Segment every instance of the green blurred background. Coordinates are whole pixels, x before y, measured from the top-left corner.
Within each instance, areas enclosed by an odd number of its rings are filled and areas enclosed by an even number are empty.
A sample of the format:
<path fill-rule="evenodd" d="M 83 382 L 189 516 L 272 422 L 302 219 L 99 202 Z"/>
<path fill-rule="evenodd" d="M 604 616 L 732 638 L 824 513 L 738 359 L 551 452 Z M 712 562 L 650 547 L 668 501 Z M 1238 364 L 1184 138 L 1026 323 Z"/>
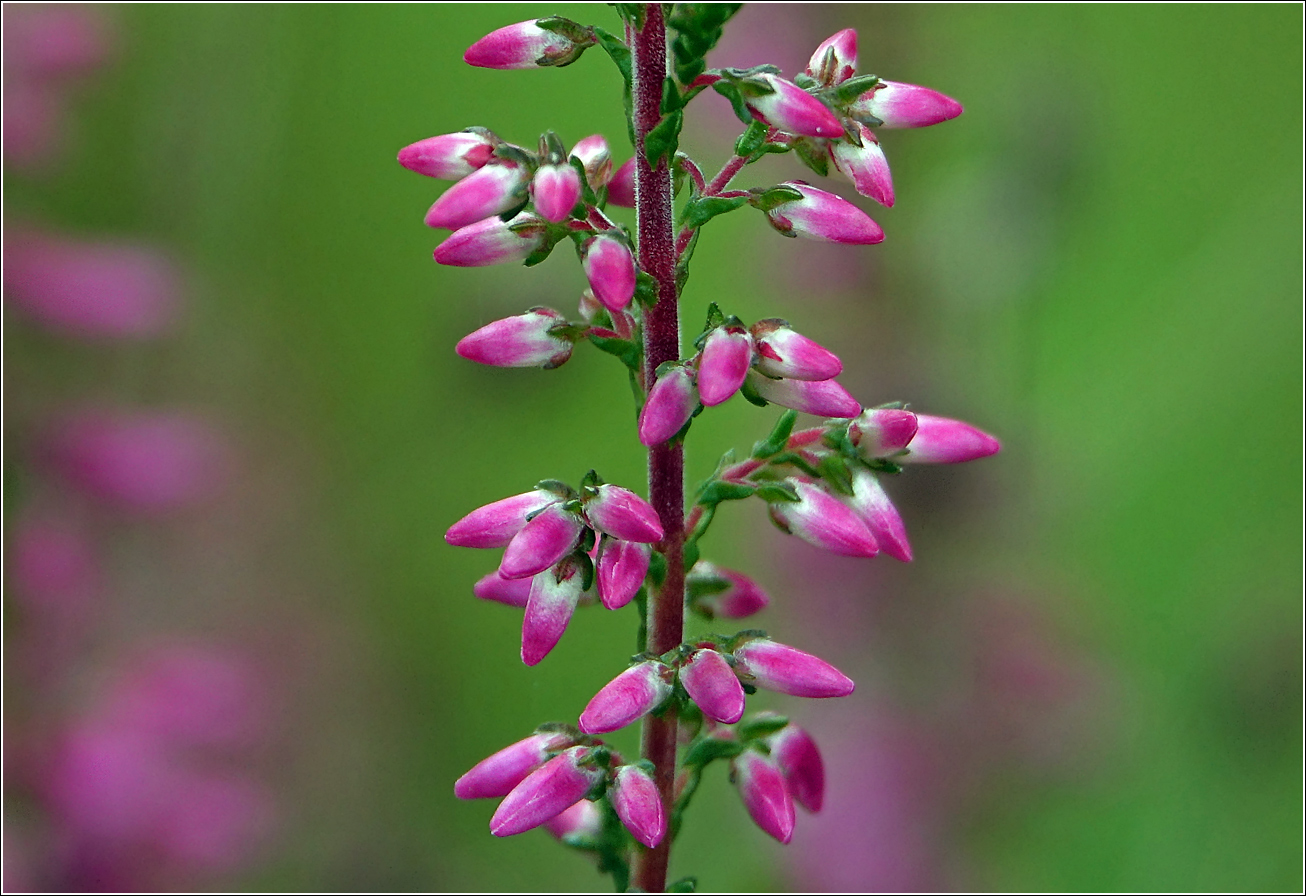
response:
<path fill-rule="evenodd" d="M 868 250 L 783 240 L 748 212 L 711 224 L 683 302 L 693 327 L 710 300 L 747 319 L 781 314 L 844 358 L 847 383 L 868 405 L 899 398 L 1001 435 L 1004 453 L 971 469 L 919 470 L 921 504 L 899 501 L 918 548 L 916 563 L 891 573 L 900 630 L 936 651 L 956 601 L 977 589 L 1019 592 L 1058 633 L 1055 645 L 1094 670 L 1098 707 L 1074 737 L 1077 758 L 1051 776 L 1014 763 L 986 776 L 938 828 L 952 888 L 1010 890 L 1297 890 L 1302 886 L 1301 11 L 1300 6 L 821 6 L 745 8 L 737 27 L 792 74 L 819 40 L 840 27 L 859 28 L 861 70 L 937 88 L 965 103 L 963 117 L 937 128 L 885 135 L 899 204 L 870 210 L 889 238 Z M 76 107 L 80 140 L 63 172 L 44 180 L 6 177 L 6 206 L 70 230 L 154 237 L 184 260 L 198 284 L 186 333 L 165 347 L 107 352 L 57 348 L 6 318 L 6 367 L 52 401 L 89 387 L 124 401 L 184 401 L 218 409 L 236 428 L 282 508 L 256 553 L 270 596 L 233 601 L 246 624 L 303 617 L 332 630 L 329 693 L 312 696 L 277 776 L 284 824 L 259 867 L 233 884 L 258 889 L 603 889 L 606 881 L 540 832 L 497 842 L 485 831 L 491 805 L 456 803 L 450 784 L 469 765 L 547 719 L 572 718 L 633 649 L 633 613 L 580 613 L 558 649 L 534 670 L 517 661 L 518 614 L 474 599 L 469 587 L 497 558 L 444 545 L 442 532 L 469 509 L 552 476 L 575 481 L 590 466 L 619 484 L 642 481 L 626 383 L 615 361 L 587 350 L 553 373 L 479 368 L 455 357 L 452 344 L 483 323 L 542 303 L 571 314 L 584 278 L 566 251 L 534 269 L 439 269 L 429 256 L 440 236 L 420 222 L 441 186 L 399 168 L 396 150 L 423 137 L 480 124 L 527 146 L 547 127 L 569 142 L 599 130 L 627 158 L 615 70 L 596 50 L 568 69 L 494 73 L 461 64 L 462 50 L 493 27 L 552 12 L 615 28 L 605 5 L 139 6 L 117 8 L 121 59 Z M 697 874 L 706 890 L 809 888 L 779 847 L 754 830 L 719 773 L 701 801 L 672 873 Z M 765 581 L 780 605 L 760 622 L 782 640 L 819 645 L 821 615 L 805 608 L 801 577 L 771 567 L 783 539 L 754 508 L 729 508 L 708 553 Z M 724 447 L 747 448 L 775 417 L 735 399 L 694 425 L 689 476 L 706 475 Z M 709 93 L 685 143 L 713 171 L 729 152 L 725 105 Z M 905 660 L 884 679 L 845 644 L 862 686 L 904 706 L 920 700 Z M 744 186 L 802 175 L 782 158 L 746 171 Z M 259 487 L 241 494 L 251 521 L 267 517 Z M 861 799 L 833 780 L 831 798 Z M 920 594 L 931 613 L 902 610 Z"/>

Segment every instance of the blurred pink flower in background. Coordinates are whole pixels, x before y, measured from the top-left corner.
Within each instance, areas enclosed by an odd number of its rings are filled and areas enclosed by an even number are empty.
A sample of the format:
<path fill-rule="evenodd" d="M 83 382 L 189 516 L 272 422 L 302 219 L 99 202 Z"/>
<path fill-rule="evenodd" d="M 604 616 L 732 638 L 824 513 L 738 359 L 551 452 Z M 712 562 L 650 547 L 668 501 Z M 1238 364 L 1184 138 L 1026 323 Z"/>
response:
<path fill-rule="evenodd" d="M 182 287 L 180 273 L 162 250 L 149 245 L 122 241 L 76 239 L 28 228 L 16 228 L 4 237 L 4 290 L 6 303 L 29 319 L 61 335 L 90 340 L 146 339 L 166 334 L 176 321 L 180 310 Z"/>

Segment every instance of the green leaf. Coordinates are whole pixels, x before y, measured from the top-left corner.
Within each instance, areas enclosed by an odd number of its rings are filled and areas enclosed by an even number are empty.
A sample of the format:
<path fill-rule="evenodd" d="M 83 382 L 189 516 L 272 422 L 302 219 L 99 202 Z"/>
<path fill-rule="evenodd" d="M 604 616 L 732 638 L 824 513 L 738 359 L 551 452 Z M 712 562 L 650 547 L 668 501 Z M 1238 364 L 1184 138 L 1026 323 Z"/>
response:
<path fill-rule="evenodd" d="M 712 87 L 717 92 L 728 99 L 736 115 L 742 123 L 751 125 L 755 120 L 752 116 L 745 101 L 742 93 L 737 85 L 732 81 L 723 79 L 714 83 Z"/>
<path fill-rule="evenodd" d="M 706 70 L 705 57 L 720 39 L 725 22 L 738 11 L 742 4 L 724 3 L 680 3 L 673 7 L 667 23 L 675 34 L 671 46 L 674 68 L 677 80 L 686 86 Z"/>
<path fill-rule="evenodd" d="M 837 491 L 848 496 L 853 493 L 851 476 L 845 459 L 837 455 L 831 454 L 823 457 L 817 468 L 819 475 Z"/>
<path fill-rule="evenodd" d="M 615 337 L 608 337 L 592 334 L 588 336 L 591 343 L 601 350 L 616 357 L 627 367 L 633 371 L 638 371 L 642 365 L 642 347 L 636 342 Z"/>
<path fill-rule="evenodd" d="M 696 503 L 705 506 L 718 504 L 725 501 L 745 499 L 752 496 L 756 491 L 756 487 L 746 484 L 729 482 L 721 480 L 712 480 L 703 491 Z"/>
<path fill-rule="evenodd" d="M 789 718 L 778 715 L 759 715 L 741 723 L 736 731 L 742 740 L 751 740 L 766 737 L 781 730 L 789 724 Z"/>
<path fill-rule="evenodd" d="M 825 177 L 829 175 L 829 158 L 824 144 L 819 144 L 807 138 L 793 140 L 790 145 L 804 165 L 820 176 Z"/>
<path fill-rule="evenodd" d="M 662 98 L 660 104 L 660 112 L 664 115 L 682 108 L 683 104 L 680 90 L 676 82 L 670 77 L 666 77 L 663 82 Z"/>
<path fill-rule="evenodd" d="M 797 412 L 793 410 L 787 410 L 777 421 L 776 425 L 766 439 L 755 444 L 751 456 L 760 459 L 764 459 L 772 457 L 784 450 L 796 424 Z"/>
<path fill-rule="evenodd" d="M 637 282 L 634 298 L 642 307 L 651 308 L 658 302 L 658 284 L 656 279 L 650 274 L 642 270 L 637 273 Z"/>
<path fill-rule="evenodd" d="M 682 222 L 693 228 L 700 227 L 708 221 L 717 216 L 737 209 L 748 203 L 748 196 L 728 197 L 715 196 L 698 198 L 687 203 L 682 213 Z"/>
<path fill-rule="evenodd" d="M 656 167 L 661 158 L 666 157 L 670 162 L 678 148 L 678 141 L 684 118 L 683 110 L 677 110 L 664 116 L 645 136 L 645 149 L 650 165 Z"/>
<path fill-rule="evenodd" d="M 756 495 L 768 503 L 792 503 L 800 500 L 793 486 L 787 482 L 768 482 L 758 485 Z"/>
<path fill-rule="evenodd" d="M 750 157 L 759 150 L 765 142 L 769 127 L 763 122 L 754 120 L 737 140 L 734 149 L 736 155 L 743 157 Z"/>
<path fill-rule="evenodd" d="M 743 745 L 735 741 L 728 741 L 709 738 L 699 741 L 690 747 L 683 760 L 683 766 L 705 766 L 715 760 L 725 758 L 733 758 L 743 753 Z"/>
<path fill-rule="evenodd" d="M 696 565 L 700 557 L 700 550 L 697 541 L 686 541 L 683 547 L 683 561 L 684 571 L 689 572 Z"/>
<path fill-rule="evenodd" d="M 768 212 L 779 206 L 789 202 L 799 201 L 803 199 L 803 194 L 792 186 L 778 185 L 767 189 L 752 192 L 747 201 L 754 207 L 764 212 Z"/>
<path fill-rule="evenodd" d="M 661 586 L 665 580 L 666 576 L 667 568 L 665 556 L 659 552 L 655 551 L 651 555 L 648 576 L 655 588 Z"/>

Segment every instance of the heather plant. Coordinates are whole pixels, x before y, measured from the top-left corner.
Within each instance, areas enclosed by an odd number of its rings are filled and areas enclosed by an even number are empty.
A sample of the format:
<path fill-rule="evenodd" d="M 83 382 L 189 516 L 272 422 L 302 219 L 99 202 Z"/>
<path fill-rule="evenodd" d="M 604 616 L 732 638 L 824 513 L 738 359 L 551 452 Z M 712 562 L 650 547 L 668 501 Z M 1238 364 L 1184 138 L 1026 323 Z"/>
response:
<path fill-rule="evenodd" d="M 575 484 L 548 478 L 469 513 L 447 531 L 453 546 L 504 549 L 500 566 L 474 585 L 475 595 L 524 609 L 520 658 L 536 666 L 557 646 L 579 605 L 636 606 L 635 656 L 620 670 L 624 649 L 611 647 L 614 676 L 584 707 L 575 724 L 549 722 L 477 764 L 454 784 L 457 797 L 501 799 L 489 825 L 495 836 L 510 836 L 543 826 L 570 847 L 592 853 L 620 890 L 666 891 L 669 851 L 708 766 L 725 765 L 751 818 L 769 835 L 788 843 L 795 825 L 795 805 L 816 813 L 824 800 L 824 767 L 813 736 L 769 710 L 745 714 L 757 689 L 819 699 L 850 695 L 855 682 L 818 656 L 755 629 L 684 639 L 686 614 L 719 620 L 747 618 L 771 600 L 753 579 L 702 558 L 706 536 L 721 505 L 758 498 L 780 530 L 840 556 L 913 558 L 904 524 L 884 485 L 913 463 L 959 463 L 996 453 L 998 441 L 964 422 L 915 412 L 899 401 L 868 408 L 835 381 L 844 368 L 838 356 L 780 317 L 748 322 L 730 313 L 728 296 L 701 302 L 703 327 L 682 340 L 682 300 L 694 301 L 689 268 L 701 234 L 713 219 L 750 206 L 780 235 L 856 246 L 880 243 L 886 234 L 863 210 L 840 196 L 800 180 L 738 188 L 735 177 L 770 154 L 793 152 L 818 177 L 843 176 L 858 194 L 890 207 L 896 199 L 879 130 L 934 125 L 960 115 L 961 104 L 931 89 L 859 73 L 855 31 L 841 30 L 816 48 L 806 69 L 787 80 L 778 68 L 708 69 L 706 58 L 739 4 L 615 4 L 624 30 L 620 35 L 555 16 L 506 26 L 474 42 L 463 59 L 476 67 L 511 69 L 569 65 L 594 46 L 608 54 L 621 78 L 633 158 L 616 167 L 606 137 L 594 134 L 569 146 L 553 131 L 522 147 L 479 125 L 419 141 L 399 151 L 400 164 L 422 175 L 455 181 L 428 210 L 426 224 L 453 231 L 433 252 L 445 265 L 536 264 L 570 240 L 589 284 L 575 317 L 540 306 L 480 328 L 457 343 L 461 357 L 492 366 L 556 368 L 584 341 L 621 362 L 636 397 L 634 436 L 648 453 L 648 498 L 590 472 Z M 685 503 L 684 450 L 695 417 L 739 393 L 753 405 L 787 408 L 746 458 L 727 452 Z M 726 98 L 742 124 L 731 155 L 712 179 L 678 145 L 686 106 L 709 87 Z M 641 722 L 640 755 L 625 757 L 598 736 Z M 635 208 L 633 233 L 606 214 L 613 206 Z M 799 412 L 826 419 L 799 429 Z M 692 877 L 670 885 L 670 890 L 693 889 Z"/>

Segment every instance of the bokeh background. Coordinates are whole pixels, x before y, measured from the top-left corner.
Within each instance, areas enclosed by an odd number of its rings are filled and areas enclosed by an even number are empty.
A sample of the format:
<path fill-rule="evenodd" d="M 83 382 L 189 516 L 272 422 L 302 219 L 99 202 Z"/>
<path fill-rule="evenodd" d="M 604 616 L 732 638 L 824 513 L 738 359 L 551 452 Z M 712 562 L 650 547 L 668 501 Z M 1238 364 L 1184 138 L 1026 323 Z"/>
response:
<path fill-rule="evenodd" d="M 5 888 L 509 890 L 605 889 L 593 866 L 537 831 L 499 842 L 485 831 L 492 805 L 455 802 L 450 784 L 469 765 L 549 719 L 572 719 L 633 649 L 634 611 L 579 613 L 559 648 L 534 670 L 517 660 L 519 613 L 470 595 L 496 557 L 447 547 L 442 532 L 469 509 L 552 476 L 574 481 L 589 467 L 628 485 L 643 478 L 624 375 L 613 359 L 585 350 L 555 372 L 483 369 L 454 356 L 455 340 L 486 322 L 541 303 L 572 314 L 584 279 L 567 251 L 538 268 L 439 269 L 421 214 L 442 188 L 393 162 L 401 145 L 478 123 L 527 146 L 551 126 L 568 142 L 599 131 L 627 158 L 615 70 L 596 50 L 568 69 L 497 73 L 461 64 L 465 46 L 496 26 L 554 12 L 615 28 L 606 5 L 101 6 L 41 31 L 40 7 L 6 4 L 4 226 Z M 706 555 L 756 576 L 774 597 L 758 625 L 831 659 L 860 683 L 854 697 L 817 704 L 754 697 L 789 712 L 821 742 L 832 779 L 826 807 L 783 849 L 755 828 L 715 767 L 676 850 L 673 874 L 697 874 L 704 889 L 1299 890 L 1302 885 L 1301 16 L 1300 6 L 767 6 L 745 7 L 710 62 L 801 69 L 815 44 L 842 26 L 859 28 L 861 70 L 934 87 L 963 101 L 967 113 L 940 127 L 885 135 L 898 206 L 869 208 L 889 238 L 870 250 L 783 240 L 749 212 L 714 221 L 704 235 L 683 305 L 692 328 L 711 300 L 746 320 L 781 315 L 844 358 L 844 383 L 869 405 L 899 398 L 1001 435 L 1002 454 L 963 468 L 917 468 L 890 486 L 917 548 L 914 564 L 837 562 L 773 530 L 758 507 L 728 507 Z M 694 424 L 689 478 L 706 476 L 724 448 L 746 449 L 775 418 L 736 398 Z M 735 136 L 727 105 L 709 91 L 691 118 L 683 146 L 714 171 Z M 741 176 L 744 186 L 803 176 L 792 159 L 771 157 Z M 39 270 L 59 272 L 54 305 L 22 287 Z M 101 313 L 78 298 L 103 293 Z"/>

